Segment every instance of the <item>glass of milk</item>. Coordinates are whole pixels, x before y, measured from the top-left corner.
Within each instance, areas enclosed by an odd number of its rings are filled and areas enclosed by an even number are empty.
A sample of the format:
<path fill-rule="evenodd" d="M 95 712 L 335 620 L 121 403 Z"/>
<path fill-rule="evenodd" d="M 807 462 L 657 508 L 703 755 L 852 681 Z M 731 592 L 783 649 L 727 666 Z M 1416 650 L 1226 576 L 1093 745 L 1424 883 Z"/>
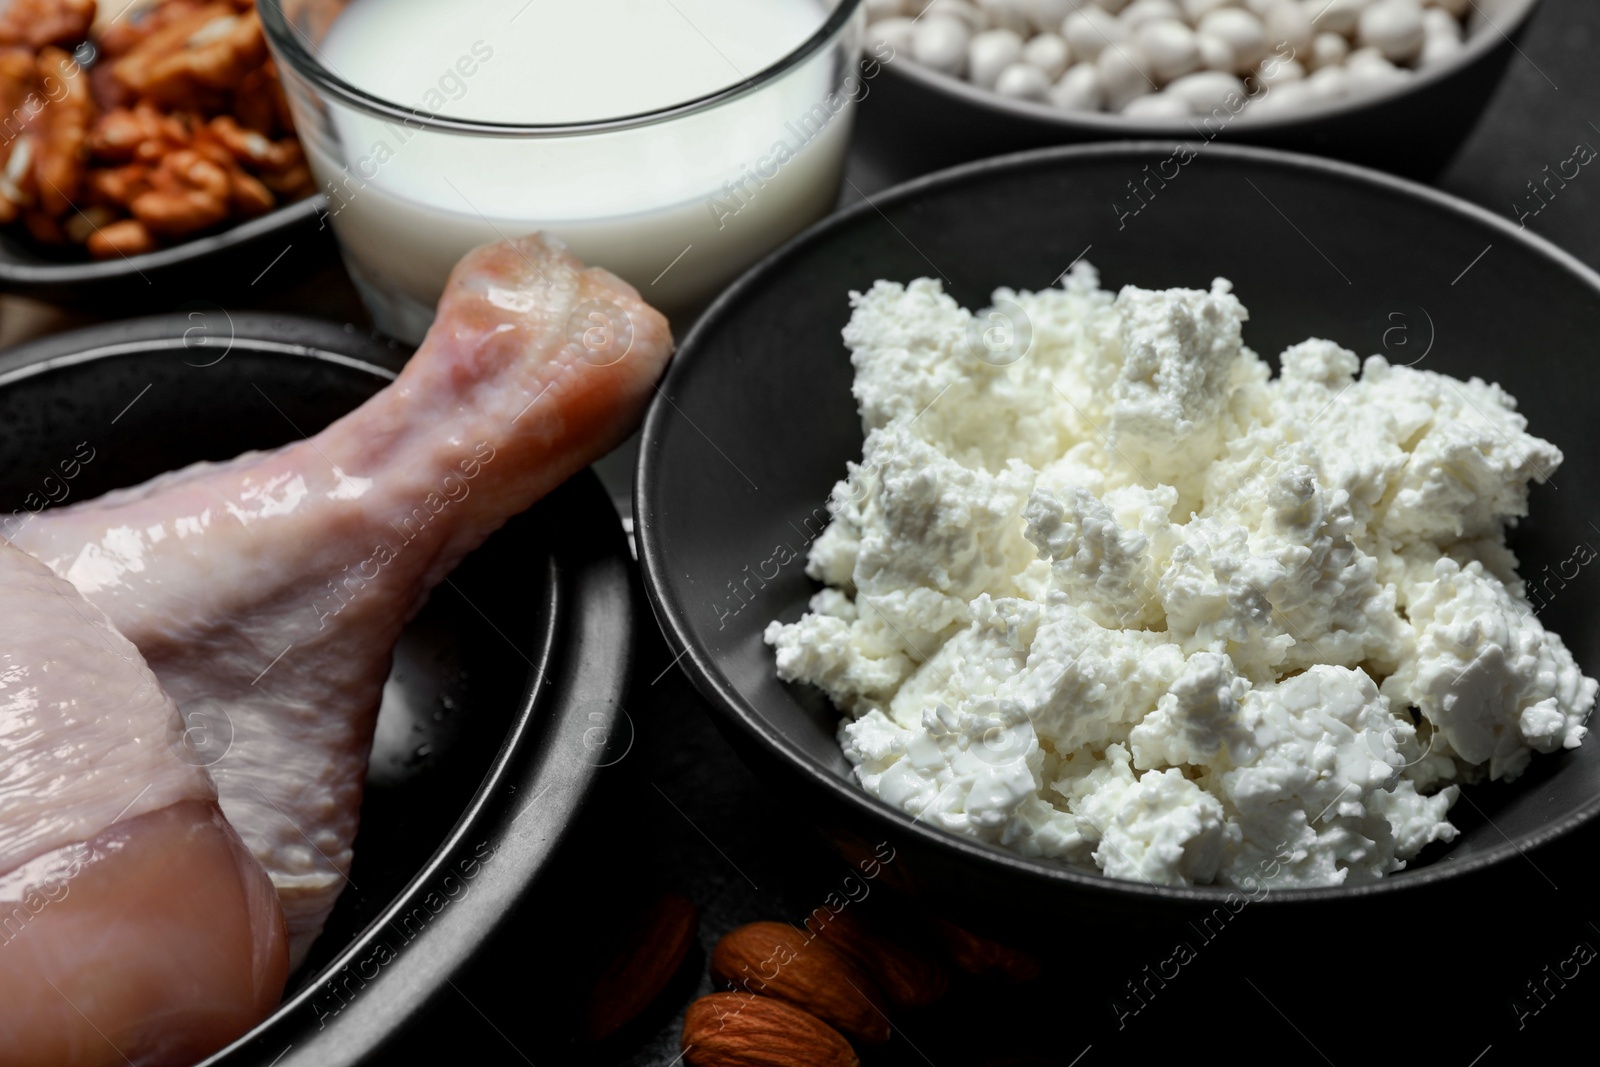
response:
<path fill-rule="evenodd" d="M 452 265 L 473 246 L 542 229 L 554 232 L 588 263 L 607 267 L 637 287 L 647 301 L 680 320 L 699 309 L 745 267 L 829 210 L 836 200 L 854 107 L 875 68 L 858 69 L 865 17 L 860 0 L 439 0 L 261 0 L 260 12 L 308 160 L 328 200 L 326 217 L 364 301 L 380 330 L 414 343 L 424 334 Z"/>

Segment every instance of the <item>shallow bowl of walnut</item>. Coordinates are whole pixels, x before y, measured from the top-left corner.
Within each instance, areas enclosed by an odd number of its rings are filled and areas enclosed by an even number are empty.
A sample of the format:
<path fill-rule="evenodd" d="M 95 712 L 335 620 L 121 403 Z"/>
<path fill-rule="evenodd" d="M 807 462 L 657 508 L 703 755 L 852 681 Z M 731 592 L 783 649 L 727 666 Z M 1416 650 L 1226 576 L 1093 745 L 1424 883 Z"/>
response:
<path fill-rule="evenodd" d="M 104 313 L 116 310 L 179 308 L 191 302 L 215 305 L 292 280 L 311 264 L 331 259 L 336 248 L 322 219 L 326 201 L 319 195 L 283 205 L 264 215 L 145 254 L 92 260 L 78 247 L 61 250 L 39 245 L 17 226 L 0 229 L 0 290 Z"/>
<path fill-rule="evenodd" d="M 451 976 L 501 927 L 547 865 L 602 767 L 622 756 L 607 746 L 632 741 L 627 730 L 615 731 L 632 653 L 629 561 L 622 526 L 598 479 L 585 472 L 515 518 L 464 561 L 402 633 L 384 692 L 368 773 L 350 883 L 275 1014 L 206 1063 L 231 1067 L 330 1067 L 392 1056 L 405 1022 L 420 1017 Z M 196 461 L 227 459 L 247 449 L 276 447 L 317 431 L 391 382 L 409 352 L 325 322 L 300 317 L 212 312 L 207 322 L 179 314 L 126 321 L 69 332 L 0 353 L 0 530 L 15 513 L 86 499 Z"/>
<path fill-rule="evenodd" d="M 1575 544 L 1600 544 L 1600 420 L 1594 416 L 1600 369 L 1592 354 L 1600 322 L 1600 275 L 1506 220 L 1425 187 L 1352 165 L 1263 149 L 1214 145 L 1193 156 L 1149 205 L 1121 222 L 1104 208 L 1135 177 L 1175 155 L 1170 141 L 1044 149 L 963 166 L 898 187 L 819 224 L 752 270 L 720 298 L 683 342 L 644 427 L 635 503 L 644 582 L 657 618 L 718 723 L 765 783 L 848 855 L 888 839 L 901 857 L 888 871 L 906 888 L 961 922 L 1027 938 L 1090 936 L 1098 913 L 1112 931 L 1152 917 L 1205 914 L 1228 899 L 1225 886 L 1160 887 L 1034 859 L 929 826 L 863 792 L 835 737 L 840 715 L 817 689 L 780 682 L 762 631 L 772 619 L 795 621 L 819 586 L 803 572 L 806 547 L 826 523 L 829 492 L 863 446 L 849 354 L 841 339 L 852 290 L 939 274 L 959 304 L 979 310 L 997 287 L 1048 288 L 1080 256 L 1099 268 L 1103 287 L 1203 287 L 1226 276 L 1250 312 L 1243 339 L 1267 360 L 1309 335 L 1455 376 L 1497 380 L 1518 399 L 1532 431 L 1560 445 L 1567 458 L 1551 484 L 1534 487 L 1529 516 L 1511 534 L 1525 575 L 1567 573 Z M 1376 883 L 1272 892 L 1252 912 L 1304 915 L 1328 905 L 1399 908 L 1485 890 L 1479 878 L 1526 879 L 1516 891 L 1548 887 L 1520 858 L 1600 814 L 1600 736 L 1576 749 L 1538 758 L 1517 782 L 1469 786 L 1451 814 L 1462 834 Z M 1592 600 L 1600 575 L 1585 572 L 1544 606 L 1540 619 L 1564 639 L 1587 674 L 1600 674 L 1600 617 Z"/>

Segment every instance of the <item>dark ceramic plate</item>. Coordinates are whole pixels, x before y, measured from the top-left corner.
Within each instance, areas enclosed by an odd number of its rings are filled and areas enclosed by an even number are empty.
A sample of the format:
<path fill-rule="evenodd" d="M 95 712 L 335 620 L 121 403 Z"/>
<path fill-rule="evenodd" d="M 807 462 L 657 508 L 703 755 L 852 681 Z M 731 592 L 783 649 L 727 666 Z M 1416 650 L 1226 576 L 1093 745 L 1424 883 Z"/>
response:
<path fill-rule="evenodd" d="M 227 302 L 228 297 L 263 288 L 263 279 L 273 286 L 334 253 L 330 232 L 320 219 L 326 200 L 318 194 L 223 230 L 141 255 L 94 261 L 77 250 L 45 250 L 16 227 L 0 228 L 0 290 L 67 304 L 93 307 L 102 313 L 108 308 L 161 309 L 200 299 Z"/>
<path fill-rule="evenodd" d="M 1226 890 L 1157 888 L 1034 860 L 923 825 L 861 791 L 833 736 L 839 715 L 815 689 L 781 685 L 760 632 L 770 619 L 797 619 L 817 585 L 802 572 L 805 549 L 827 520 L 824 502 L 863 442 L 841 330 L 850 315 L 846 295 L 875 281 L 943 274 L 947 290 L 968 308 L 984 307 L 994 287 L 1046 288 L 1082 255 L 1099 267 L 1103 286 L 1206 287 L 1214 276 L 1228 276 L 1251 313 L 1244 339 L 1265 357 L 1311 335 L 1443 373 L 1497 380 L 1518 398 L 1533 430 L 1564 448 L 1567 461 L 1551 483 L 1533 490 L 1532 515 L 1513 536 L 1525 576 L 1560 567 L 1580 544 L 1600 544 L 1600 422 L 1592 414 L 1600 373 L 1592 352 L 1600 322 L 1600 278 L 1565 253 L 1480 209 L 1417 185 L 1340 163 L 1258 149 L 1211 146 L 1190 161 L 1136 214 L 1114 215 L 1131 181 L 1173 157 L 1172 144 L 1131 143 L 1038 151 L 962 167 L 902 186 L 825 221 L 768 258 L 723 295 L 684 341 L 645 424 L 636 492 L 637 533 L 648 595 L 680 661 L 743 756 L 849 857 L 887 838 L 907 860 L 896 866 L 908 889 L 953 912 L 981 913 L 1059 930 L 1064 907 L 1131 914 L 1216 907 Z M 1389 895 L 1457 880 L 1570 830 L 1600 811 L 1600 738 L 1574 751 L 1538 758 L 1519 782 L 1470 788 L 1452 816 L 1464 832 L 1451 846 L 1376 884 L 1272 893 L 1272 906 Z M 1582 587 L 1556 593 L 1540 614 L 1591 675 L 1600 672 L 1600 618 Z"/>
<path fill-rule="evenodd" d="M 1538 0 L 1477 0 L 1468 10 L 1470 36 L 1461 54 L 1451 61 L 1418 74 L 1396 90 L 1277 114 L 1212 120 L 1132 121 L 1110 113 L 1069 113 L 1045 104 L 1013 100 L 920 66 L 905 56 L 886 63 L 861 106 L 863 127 L 889 159 L 917 159 L 925 169 L 1033 147 L 1123 138 L 1172 140 L 1204 138 L 1326 155 L 1424 179 L 1439 172 L 1475 125 L 1504 72 Z"/>
<path fill-rule="evenodd" d="M 208 1064 L 329 1065 L 361 1062 L 404 1021 L 420 1011 L 509 914 L 552 854 L 600 768 L 611 760 L 605 742 L 617 717 L 633 650 L 626 544 L 615 512 L 595 477 L 585 472 L 503 528 L 456 570 L 402 635 L 378 720 L 350 883 L 277 1013 Z M 329 323 L 293 317 L 212 312 L 205 321 L 186 316 L 148 318 L 67 333 L 0 354 L 0 514 L 37 506 L 41 496 L 83 500 L 183 465 L 280 445 L 317 430 L 362 402 L 390 381 L 408 353 Z M 71 481 L 61 478 L 60 460 L 85 453 L 93 454 Z"/>

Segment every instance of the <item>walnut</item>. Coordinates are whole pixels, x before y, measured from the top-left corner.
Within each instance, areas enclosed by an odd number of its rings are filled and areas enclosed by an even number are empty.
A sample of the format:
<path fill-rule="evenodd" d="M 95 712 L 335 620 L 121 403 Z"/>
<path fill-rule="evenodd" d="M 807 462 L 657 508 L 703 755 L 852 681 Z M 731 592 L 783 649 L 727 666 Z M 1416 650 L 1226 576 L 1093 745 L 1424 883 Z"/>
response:
<path fill-rule="evenodd" d="M 114 77 L 122 86 L 139 97 L 169 106 L 195 110 L 217 110 L 218 94 L 238 88 L 250 72 L 260 66 L 268 53 L 257 14 L 252 10 L 240 14 L 231 3 L 216 2 L 189 13 L 149 35 L 113 64 Z"/>
<path fill-rule="evenodd" d="M 96 0 L 12 0 L 0 14 L 0 45 L 24 45 L 36 50 L 52 45 L 71 48 L 86 40 L 96 12 Z"/>
<path fill-rule="evenodd" d="M 274 62 L 269 58 L 262 66 L 246 75 L 234 93 L 229 111 L 243 126 L 273 137 L 294 133 L 292 117 Z"/>
<path fill-rule="evenodd" d="M 185 117 L 165 114 L 146 103 L 132 108 L 119 108 L 107 112 L 99 119 L 89 139 L 89 148 L 95 159 L 110 163 L 124 163 L 136 160 L 154 163 L 173 149 L 187 146 L 192 138 Z"/>
<path fill-rule="evenodd" d="M 0 49 L 0 107 L 5 108 L 4 137 L 7 143 L 20 131 L 15 120 L 20 121 L 30 95 L 36 95 L 38 88 L 36 53 L 26 48 L 9 47 Z"/>
<path fill-rule="evenodd" d="M 102 205 L 91 205 L 66 216 L 62 223 L 62 229 L 68 239 L 77 244 L 85 244 L 96 230 L 117 221 L 119 214 L 112 208 Z"/>
<path fill-rule="evenodd" d="M 22 220 L 30 235 L 34 240 L 42 244 L 53 245 L 65 244 L 67 240 L 66 233 L 55 216 L 36 209 L 32 209 L 22 212 Z"/>
<path fill-rule="evenodd" d="M 149 189 L 151 168 L 144 164 L 134 163 L 118 167 L 98 168 L 92 171 L 88 182 L 92 200 L 97 203 L 115 205 L 126 209 L 133 199 Z"/>
<path fill-rule="evenodd" d="M 33 165 L 41 208 L 50 216 L 60 216 L 75 210 L 87 165 L 89 132 L 95 119 L 95 106 L 83 71 L 68 53 L 54 47 L 46 47 L 38 55 L 38 74 L 46 101 L 34 123 L 37 139 Z"/>
<path fill-rule="evenodd" d="M 131 256 L 153 251 L 157 246 L 153 236 L 143 223 L 133 219 L 123 219 L 101 227 L 90 236 L 86 243 L 89 253 L 96 258 L 103 259 L 115 256 Z"/>
<path fill-rule="evenodd" d="M 297 140 L 290 138 L 275 142 L 255 130 L 242 126 L 231 116 L 223 115 L 212 119 L 198 135 L 196 139 L 212 139 L 226 149 L 234 159 L 256 171 L 268 173 L 281 173 L 303 161 L 303 153 Z"/>
<path fill-rule="evenodd" d="M 279 174 L 262 174 L 259 179 L 285 202 L 311 195 L 317 188 L 315 180 L 306 164 L 300 163 Z"/>
<path fill-rule="evenodd" d="M 100 58 L 86 71 L 63 48 L 85 41 L 95 13 L 95 0 L 12 0 L 0 10 L 0 224 L 16 223 L 41 242 L 81 244 L 96 258 L 136 255 L 238 219 L 258 216 L 289 200 L 315 191 L 252 0 L 117 0 L 127 5 L 76 56 L 86 62 L 90 51 Z"/>
<path fill-rule="evenodd" d="M 179 149 L 167 155 L 149 176 L 150 188 L 134 197 L 129 204 L 130 212 L 155 235 L 168 237 L 188 235 L 220 223 L 228 216 L 232 187 L 228 172 L 192 149 Z"/>
<path fill-rule="evenodd" d="M 20 209 L 33 201 L 31 176 L 32 140 L 26 131 L 41 102 L 37 92 L 37 65 L 33 54 L 28 49 L 9 48 L 0 50 L 0 146 L 0 224 L 15 221 Z"/>
<path fill-rule="evenodd" d="M 231 184 L 230 193 L 230 204 L 235 212 L 246 217 L 253 217 L 268 212 L 276 206 L 276 199 L 272 191 L 259 180 L 235 166 L 228 171 Z"/>
<path fill-rule="evenodd" d="M 99 55 L 105 59 L 114 59 L 128 53 L 154 33 L 206 6 L 212 0 L 120 0 L 128 5 L 125 12 L 95 34 L 95 42 Z"/>

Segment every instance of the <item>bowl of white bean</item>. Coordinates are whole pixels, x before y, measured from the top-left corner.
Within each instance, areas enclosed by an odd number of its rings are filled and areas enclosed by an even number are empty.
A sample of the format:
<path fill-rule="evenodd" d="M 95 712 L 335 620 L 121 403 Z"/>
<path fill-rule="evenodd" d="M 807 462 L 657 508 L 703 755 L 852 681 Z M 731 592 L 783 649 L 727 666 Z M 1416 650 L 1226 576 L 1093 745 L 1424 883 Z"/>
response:
<path fill-rule="evenodd" d="M 1118 138 L 1181 138 L 1251 143 L 1332 156 L 1422 178 L 1438 172 L 1473 127 L 1503 73 L 1538 0 L 869 0 L 869 49 L 884 67 L 862 116 L 868 135 L 896 154 L 927 164 L 945 164 L 1028 147 Z"/>

